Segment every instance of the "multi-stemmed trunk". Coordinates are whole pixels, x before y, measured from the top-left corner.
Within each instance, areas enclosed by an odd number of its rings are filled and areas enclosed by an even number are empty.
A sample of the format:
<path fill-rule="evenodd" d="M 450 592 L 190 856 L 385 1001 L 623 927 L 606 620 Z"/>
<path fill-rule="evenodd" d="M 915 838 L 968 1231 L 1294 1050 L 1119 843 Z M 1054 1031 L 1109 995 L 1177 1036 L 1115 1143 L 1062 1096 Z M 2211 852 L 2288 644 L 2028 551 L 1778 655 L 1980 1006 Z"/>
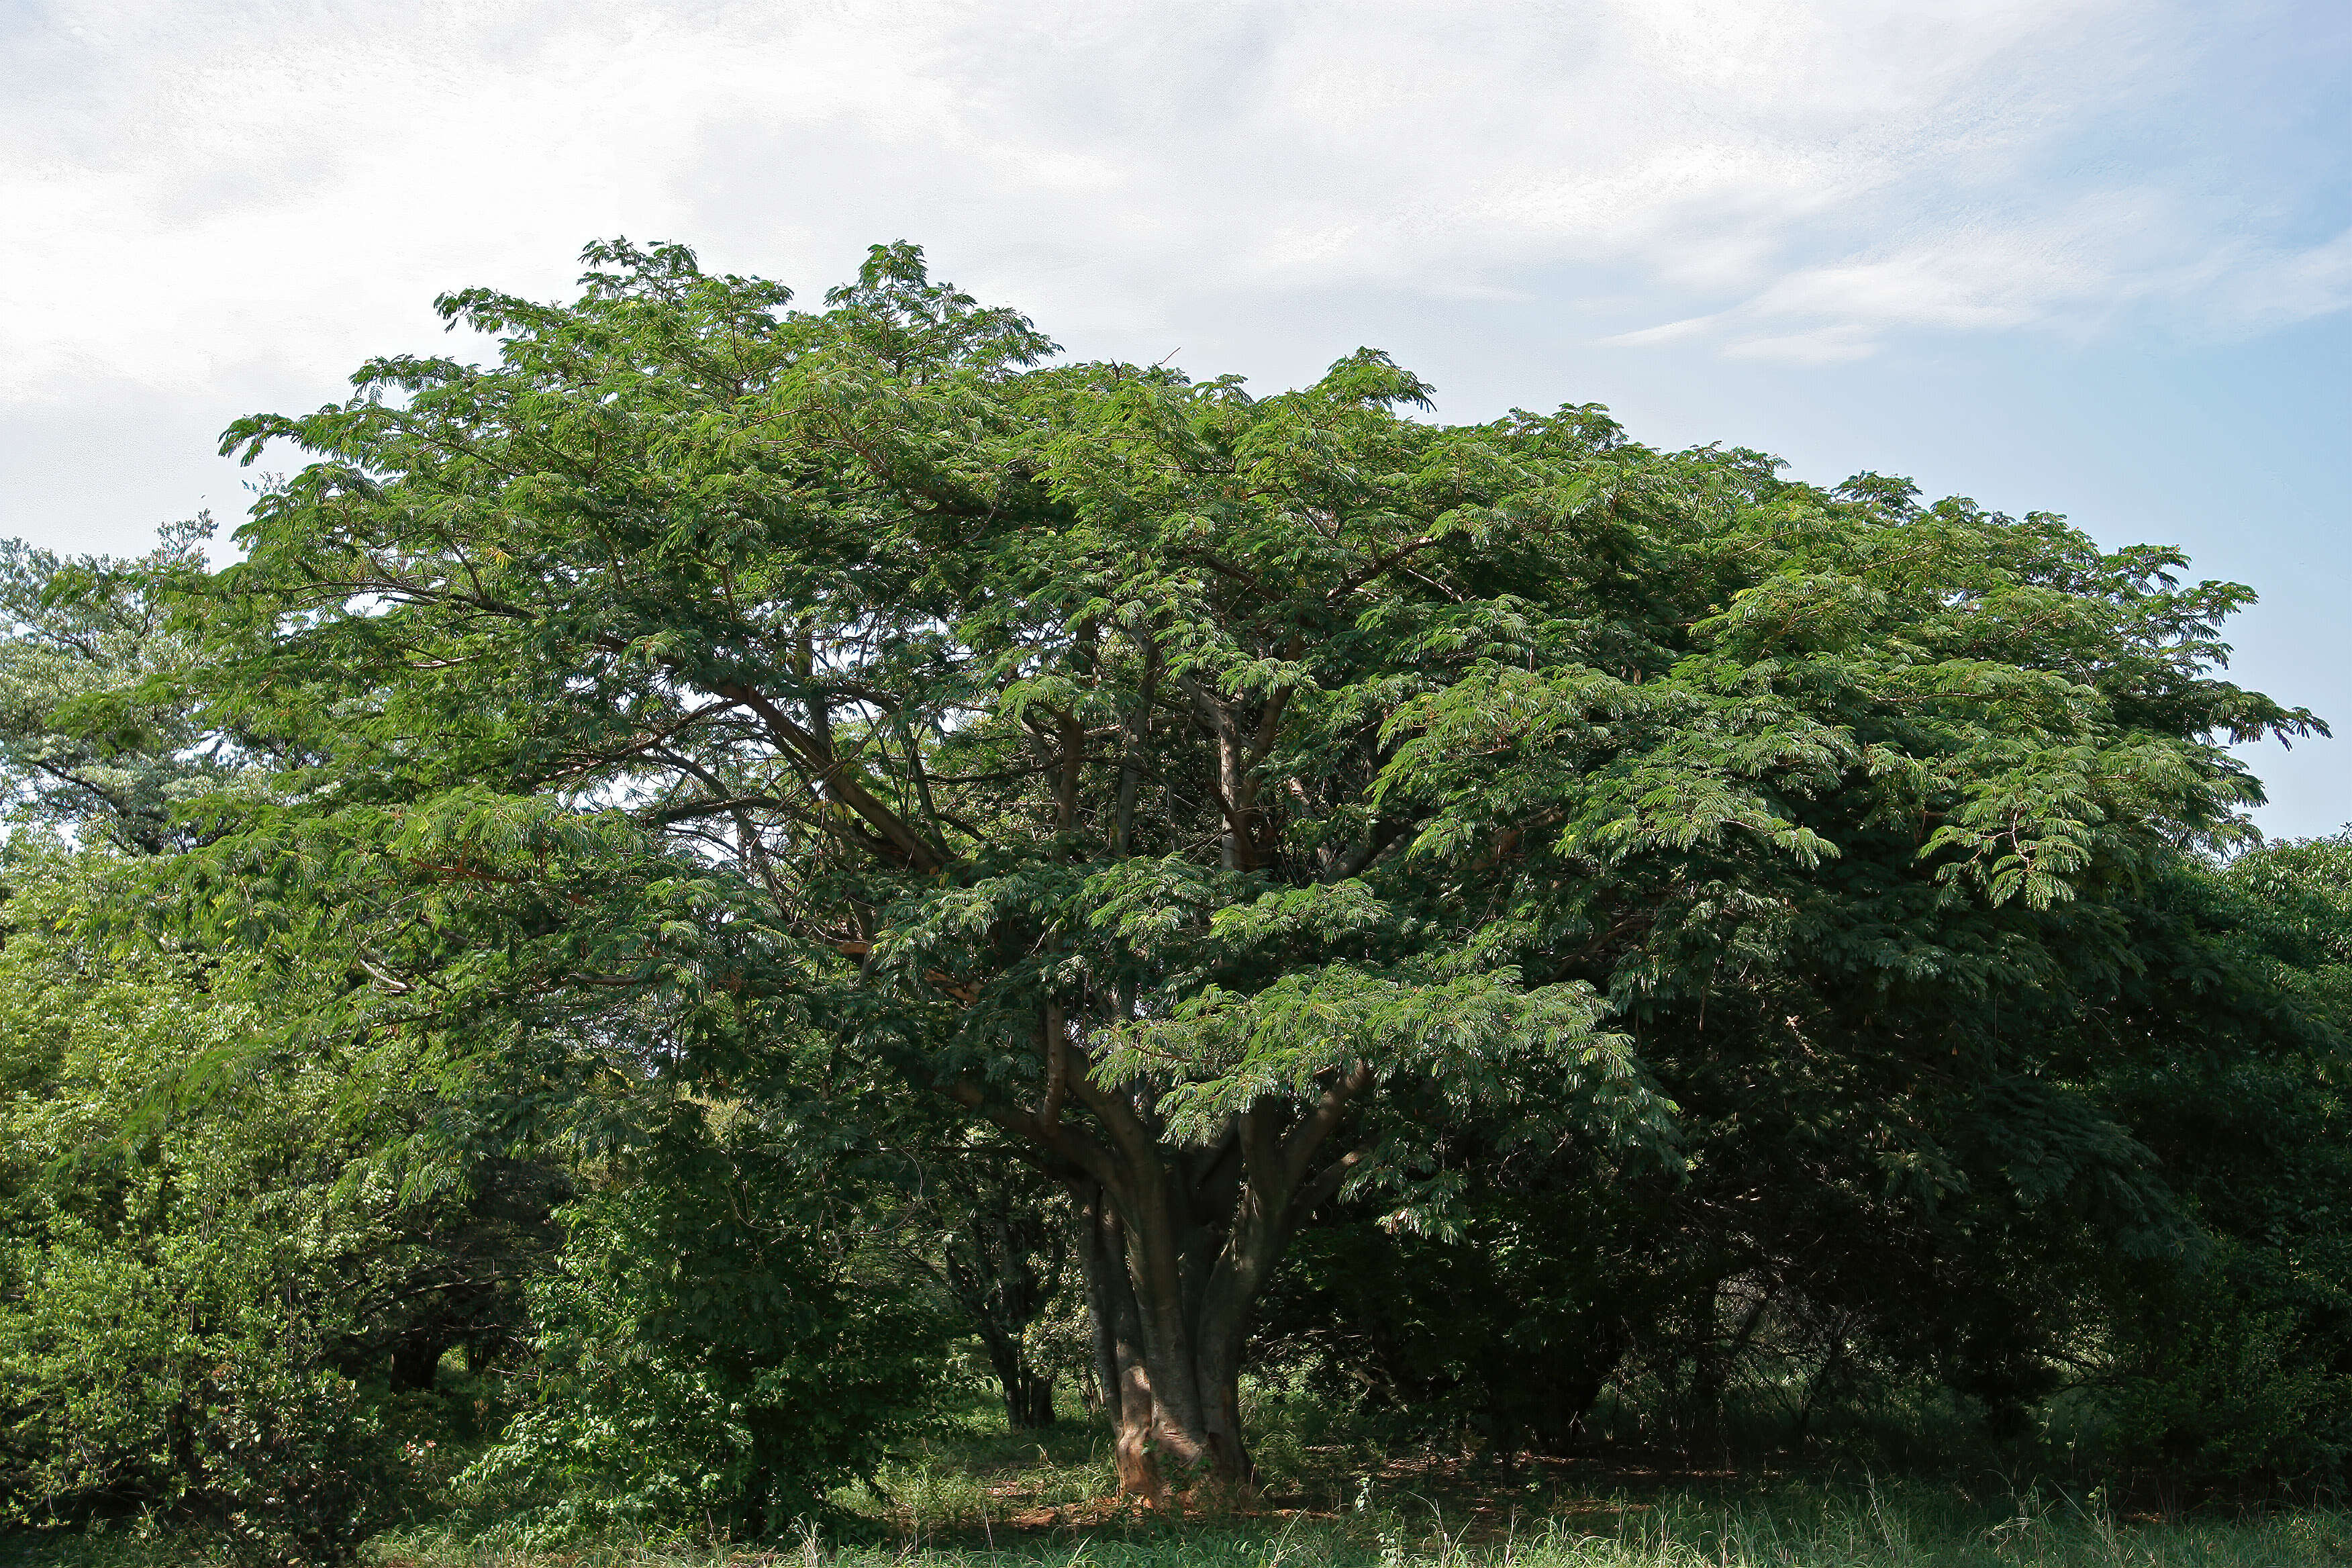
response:
<path fill-rule="evenodd" d="M 1370 1077 L 1360 1072 L 1331 1083 L 1314 1111 L 1283 1127 L 1270 1110 L 1244 1111 L 1218 1142 L 1202 1150 L 1129 1146 L 1119 1159 L 1073 1180 L 1083 1271 L 1094 1330 L 1097 1373 L 1116 1436 L 1115 1453 L 1120 1492 L 1156 1506 L 1171 1492 L 1203 1487 L 1227 1493 L 1249 1488 L 1255 1474 L 1241 1423 L 1239 1386 L 1255 1305 L 1292 1234 L 1309 1211 L 1337 1190 L 1357 1156 L 1349 1153 L 1314 1169 L 1311 1163 L 1349 1100 Z"/>

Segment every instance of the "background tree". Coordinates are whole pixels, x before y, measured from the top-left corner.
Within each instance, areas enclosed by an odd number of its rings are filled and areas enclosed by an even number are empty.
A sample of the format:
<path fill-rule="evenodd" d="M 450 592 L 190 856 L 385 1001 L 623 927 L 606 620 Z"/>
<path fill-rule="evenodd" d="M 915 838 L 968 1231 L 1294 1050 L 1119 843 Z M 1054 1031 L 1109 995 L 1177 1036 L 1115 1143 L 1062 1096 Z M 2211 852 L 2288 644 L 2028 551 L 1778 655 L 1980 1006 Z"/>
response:
<path fill-rule="evenodd" d="M 949 1148 L 937 1167 L 918 1171 L 903 1226 L 908 1252 L 917 1268 L 935 1281 L 978 1337 L 1002 1393 L 1009 1429 L 1019 1433 L 1054 1426 L 1055 1367 L 1041 1353 L 1035 1334 L 1071 1272 L 1073 1235 L 1064 1194 L 1013 1150 L 992 1141 Z"/>
<path fill-rule="evenodd" d="M 383 1241 L 384 1198 L 338 1191 L 354 1141 L 341 1107 L 363 1069 L 290 1054 L 257 1061 L 251 1042 L 269 1029 L 248 969 L 190 954 L 122 952 L 94 914 L 131 879 L 106 858 L 40 868 L 17 858 L 0 947 L 0 1507 L 10 1521 L 44 1523 L 134 1506 L 215 1532 L 241 1560 L 342 1563 L 398 1506 L 401 1475 L 382 1411 L 338 1364 L 351 1337 L 365 1331 L 347 1289 Z M 208 1081 L 207 1068 L 232 1059 L 243 1065 Z"/>
<path fill-rule="evenodd" d="M 1452 1160 L 1471 1173 L 1463 1237 L 1451 1240 L 1385 1233 L 1363 1205 L 1307 1237 L 1266 1316 L 1266 1351 L 1336 1391 L 1365 1386 L 1383 1416 L 1408 1430 L 1480 1433 L 1500 1447 L 1571 1448 L 1597 1404 L 1612 1435 L 1641 1436 L 1721 1464 L 1732 1416 L 1745 1416 L 1748 1442 L 1802 1444 L 1878 1411 L 1972 1410 L 2003 1443 L 2063 1420 L 2075 1452 L 2194 1482 L 2307 1483 L 2342 1474 L 2347 1311 L 2343 1233 L 2345 859 L 2340 839 L 2253 848 L 2221 867 L 2185 858 L 2114 897 L 2127 963 L 2048 978 L 1979 1019 L 2036 1084 L 1958 1069 L 1887 1096 L 1824 1091 L 1815 1074 L 1849 1074 L 1868 1058 L 1856 1043 L 1758 1075 L 1742 997 L 1717 992 L 1690 1048 L 1653 1047 L 1644 1058 L 1680 1107 L 1682 1165 L 1616 1163 L 1571 1144 L 1532 1158 L 1481 1156 L 1475 1122 L 1460 1124 Z M 1769 1034 L 1787 1027 L 1777 1002 L 1762 1017 Z M 1791 954 L 1774 972 L 1805 973 Z"/>
<path fill-rule="evenodd" d="M 141 559 L 61 558 L 14 543 L 0 548 L 0 601 L 11 618 L 0 646 L 0 772 L 13 790 L 14 825 L 0 868 L 0 1504 L 13 1519 L 73 1519 L 135 1507 L 212 1532 L 241 1556 L 340 1562 L 411 1494 L 412 1467 L 394 1458 L 396 1432 L 438 1415 L 387 1397 L 430 1388 L 443 1351 L 463 1342 L 480 1365 L 519 1343 L 523 1279 L 545 1265 L 551 1170 L 471 1148 L 404 1037 L 367 1039 L 299 1027 L 307 1014 L 350 982 L 347 961 L 316 947 L 295 963 L 160 930 L 154 916 L 181 903 L 180 855 L 191 837 L 175 806 L 203 792 L 246 786 L 267 764 L 202 731 L 170 686 L 187 673 L 187 642 L 167 628 L 163 595 L 202 569 L 203 524 L 167 529 L 159 549 Z"/>
<path fill-rule="evenodd" d="M 2156 1157 L 2205 1242 L 2187 1268 L 2125 1278 L 2115 1291 L 2118 1331 L 2098 1365 L 2117 1450 L 2179 1474 L 2257 1483 L 2341 1477 L 2352 1444 L 2352 1131 L 2344 1091 L 2352 999 L 2352 858 L 2343 837 L 2263 847 L 2235 858 L 2216 875 L 2189 871 L 2149 889 L 2139 970 L 2114 1022 L 2162 1046 L 2110 1074 L 2102 1091 Z"/>
<path fill-rule="evenodd" d="M 173 584 L 202 574 L 211 520 L 202 518 L 163 529 L 156 549 L 136 561 L 98 556 L 63 557 L 16 540 L 0 541 L 0 779 L 17 823 L 68 830 L 90 840 L 151 855 L 177 846 L 184 835 L 174 810 L 233 778 L 237 760 L 220 750 L 219 738 L 203 733 L 169 679 L 184 672 L 191 653 L 187 637 L 170 625 L 166 595 Z"/>

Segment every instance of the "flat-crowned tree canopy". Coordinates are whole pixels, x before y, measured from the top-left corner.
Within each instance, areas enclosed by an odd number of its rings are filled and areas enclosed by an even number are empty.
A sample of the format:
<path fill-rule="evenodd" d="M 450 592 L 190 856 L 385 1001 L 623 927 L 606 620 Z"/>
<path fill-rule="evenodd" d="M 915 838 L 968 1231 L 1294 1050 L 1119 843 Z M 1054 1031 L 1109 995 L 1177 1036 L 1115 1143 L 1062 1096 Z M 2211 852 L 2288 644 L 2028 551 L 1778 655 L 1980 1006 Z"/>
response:
<path fill-rule="evenodd" d="M 2216 676 L 2238 586 L 2184 583 L 2175 551 L 2102 548 L 2053 516 L 2005 517 L 1869 474 L 1823 491 L 1742 449 L 1649 450 L 1590 405 L 1460 426 L 1425 417 L 1430 388 L 1376 352 L 1355 353 L 1312 386 L 1267 397 L 1161 367 L 1065 363 L 1028 321 L 930 281 L 912 247 L 877 247 L 856 281 L 803 312 L 773 283 L 703 273 L 686 249 L 593 247 L 582 298 L 559 307 L 476 290 L 443 300 L 446 316 L 499 339 L 494 363 L 403 357 L 368 363 L 344 405 L 235 426 L 230 449 L 297 448 L 309 464 L 266 490 L 198 610 L 211 661 L 210 721 L 284 763 L 272 793 L 224 801 L 213 823 L 214 909 L 265 942 L 350 944 L 356 984 L 332 1027 L 409 1027 L 523 1109 L 547 1110 L 617 1052 L 628 1073 L 776 1099 L 866 1075 L 873 1096 L 938 1096 L 1014 1140 L 1073 1193 L 1125 1486 L 1155 1494 L 1167 1464 L 1246 1478 L 1235 1391 L 1255 1302 L 1300 1221 L 1339 1191 L 1386 1192 L 1396 1222 L 1443 1228 L 1459 1177 L 1433 1153 L 1448 1117 L 1474 1109 L 1493 1135 L 1674 1150 L 1673 1110 L 1643 1070 L 1643 1041 L 1718 1028 L 1768 1086 L 1780 1052 L 1887 1108 L 1927 1083 L 1996 1085 L 2021 1139 L 2105 1147 L 2092 1114 L 2024 1071 L 1990 1013 L 2021 987 L 2069 994 L 2133 963 L 2116 899 L 2194 846 L 2231 842 L 2259 789 L 2228 746 L 2316 723 Z M 1952 1171 L 1926 1129 L 1886 1154 L 1887 1179 L 1934 1186 Z"/>

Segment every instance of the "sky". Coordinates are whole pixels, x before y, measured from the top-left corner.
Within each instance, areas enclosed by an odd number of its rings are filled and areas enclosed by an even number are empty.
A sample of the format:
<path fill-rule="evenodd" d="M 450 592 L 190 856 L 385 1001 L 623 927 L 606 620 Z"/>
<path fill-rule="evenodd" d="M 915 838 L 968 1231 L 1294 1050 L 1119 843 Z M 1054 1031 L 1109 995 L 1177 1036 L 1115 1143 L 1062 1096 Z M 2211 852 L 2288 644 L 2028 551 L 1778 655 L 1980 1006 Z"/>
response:
<path fill-rule="evenodd" d="M 881 240 L 923 244 L 937 275 L 1027 312 L 1075 355 L 1172 362 L 1269 390 L 1303 382 L 1359 344 L 1384 348 L 1437 386 L 1442 418 L 1601 401 L 1644 442 L 1757 447 L 1825 484 L 1868 468 L 2004 510 L 2061 511 L 2103 542 L 2179 544 L 2199 574 L 2251 584 L 2263 601 L 2233 625 L 2234 678 L 2346 725 L 2347 739 L 2247 749 L 2273 799 L 2256 818 L 2271 835 L 2317 835 L 2352 819 L 2352 6 L 2342 0 L 1506 0 L 1338 4 L 595 0 L 294 4 L 258 0 L 0 0 L 0 530 L 61 551 L 138 551 L 158 524 L 206 510 L 233 528 L 252 479 L 214 452 L 232 418 L 331 402 L 369 354 L 446 348 L 431 300 L 463 285 L 564 298 L 591 238 L 682 239 L 711 267 L 781 279 L 812 301 Z"/>

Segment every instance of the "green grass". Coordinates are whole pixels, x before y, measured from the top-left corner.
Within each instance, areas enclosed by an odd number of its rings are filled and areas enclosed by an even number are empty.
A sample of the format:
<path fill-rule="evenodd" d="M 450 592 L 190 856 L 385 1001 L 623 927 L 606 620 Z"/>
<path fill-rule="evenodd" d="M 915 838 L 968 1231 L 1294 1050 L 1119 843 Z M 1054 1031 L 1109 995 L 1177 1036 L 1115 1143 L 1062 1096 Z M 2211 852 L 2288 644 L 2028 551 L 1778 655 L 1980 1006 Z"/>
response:
<path fill-rule="evenodd" d="M 1394 1494 L 1335 1516 L 1295 1511 L 1282 1517 L 1197 1517 L 1181 1522 L 1126 1519 L 1053 1525 L 909 1528 L 880 1542 L 844 1545 L 816 1533 L 760 1550 L 609 1543 L 586 1552 L 472 1553 L 459 1542 L 386 1542 L 380 1562 L 412 1568 L 716 1568 L 720 1564 L 861 1568 L 2288 1568 L 2352 1563 L 2352 1515 L 2320 1509 L 2166 1521 L 2118 1520 L 2093 1500 L 2032 1495 L 1990 1506 L 1923 1485 L 1780 1483 L 1734 1498 L 1685 1489 L 1602 1498 L 1554 1494 L 1498 1520 L 1472 1510 L 1449 1514 L 1442 1500 Z"/>
<path fill-rule="evenodd" d="M 928 1500 L 958 1507 L 953 1522 L 888 1521 L 878 1538 L 847 1543 L 818 1532 L 757 1548 L 620 1540 L 547 1550 L 488 1547 L 426 1531 L 381 1541 L 370 1555 L 383 1568 L 2298 1568 L 2352 1563 L 2352 1514 L 2319 1508 L 2164 1521 L 2118 1518 L 2097 1500 L 2034 1493 L 1994 1502 L 1921 1483 L 1781 1481 L 1748 1485 L 1694 1485 L 1591 1497 L 1563 1489 L 1528 1496 L 1501 1516 L 1439 1495 L 1377 1494 L 1337 1514 L 1303 1510 L 1171 1521 L 1098 1516 L 1060 1523 L 1014 1521 L 1044 1506 L 1013 1507 L 1029 1500 L 944 1488 Z M 132 1539 L 120 1533 L 0 1542 L 0 1564 L 67 1568 L 158 1568 L 203 1561 L 184 1541 Z"/>
<path fill-rule="evenodd" d="M 757 1547 L 650 1538 L 534 1543 L 469 1537 L 449 1522 L 423 1523 L 377 1541 L 368 1556 L 380 1568 L 2313 1568 L 2352 1564 L 2352 1513 L 2330 1507 L 2201 1510 L 2163 1518 L 2150 1505 L 2032 1483 L 1966 1484 L 1844 1468 L 1711 1475 L 1645 1467 L 1633 1458 L 1494 1462 L 1454 1453 L 1382 1446 L 1361 1427 L 1307 1405 L 1253 1412 L 1265 1492 L 1244 1509 L 1190 1507 L 1178 1518 L 1139 1516 L 1115 1504 L 1105 1435 L 1083 1420 L 1035 1436 L 1004 1436 L 998 1418 L 981 1409 L 901 1454 L 872 1480 L 835 1494 L 839 1515 L 825 1530 Z M 111 1530 L 68 1535 L 0 1537 L 0 1568 L 177 1568 L 209 1555 L 185 1538 L 147 1537 L 119 1522 Z"/>
<path fill-rule="evenodd" d="M 836 1497 L 854 1515 L 850 1539 L 822 1531 L 757 1548 L 626 1541 L 530 1552 L 421 1532 L 382 1542 L 375 1559 L 386 1568 L 2338 1568 L 2352 1562 L 2352 1513 L 2324 1508 L 2201 1513 L 2169 1519 L 2119 1513 L 2096 1493 L 2080 1498 L 2038 1487 L 1982 1496 L 1947 1483 L 1858 1476 L 1747 1478 L 1656 1475 L 1590 1464 L 1523 1463 L 1510 1471 L 1427 1454 L 1398 1458 L 1310 1449 L 1302 1473 L 1241 1511 L 1192 1507 L 1180 1519 L 1143 1517 L 1114 1508 L 1100 1439 L 1080 1429 L 1043 1439 L 943 1438 L 905 1456 L 877 1481 Z M 1354 1461 L 1352 1473 L 1315 1473 L 1315 1459 Z"/>

